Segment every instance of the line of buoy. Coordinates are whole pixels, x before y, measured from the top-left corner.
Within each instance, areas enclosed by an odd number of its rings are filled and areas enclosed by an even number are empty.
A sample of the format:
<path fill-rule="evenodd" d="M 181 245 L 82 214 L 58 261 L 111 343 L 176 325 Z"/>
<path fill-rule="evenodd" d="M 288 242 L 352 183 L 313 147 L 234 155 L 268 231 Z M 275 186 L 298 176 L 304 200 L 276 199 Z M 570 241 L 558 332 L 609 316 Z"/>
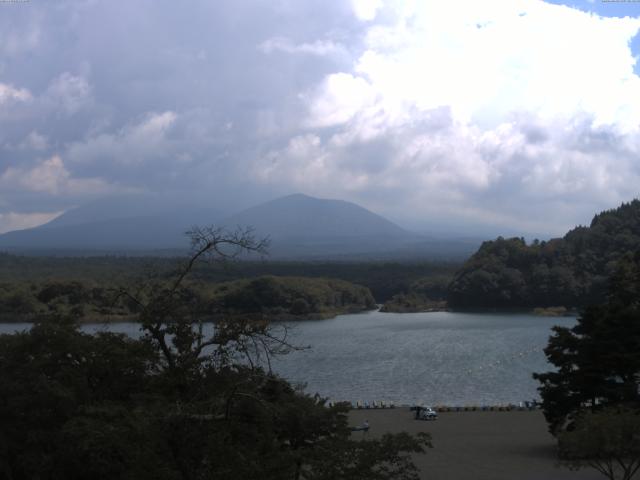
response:
<path fill-rule="evenodd" d="M 454 406 L 444 405 L 436 405 L 431 408 L 438 412 L 459 412 L 482 411 L 530 411 L 539 408 L 539 403 L 534 401 L 526 401 L 515 404 L 477 405 Z M 353 409 L 391 409 L 396 408 L 395 402 L 375 401 L 370 403 L 359 401 L 354 402 L 346 401 L 343 402 L 329 401 L 327 406 L 332 407 L 341 404 L 347 404 Z M 407 403 L 399 406 L 405 408 L 412 408 Z M 419 406 L 425 406 L 423 404 Z"/>
<path fill-rule="evenodd" d="M 530 411 L 538 408 L 538 404 L 535 402 L 521 402 L 518 404 L 510 404 L 488 405 L 478 406 L 474 405 L 458 406 L 453 406 L 439 405 L 432 407 L 438 412 L 458 412 L 481 411 Z"/>
<path fill-rule="evenodd" d="M 481 366 L 467 369 L 466 373 L 471 375 L 475 371 L 483 371 L 481 370 L 497 367 L 510 361 L 518 359 L 530 354 L 540 351 L 540 347 L 535 347 L 515 353 L 502 360 L 497 360 L 494 362 Z"/>
<path fill-rule="evenodd" d="M 328 401 L 328 406 L 331 407 L 335 406 L 339 404 L 346 404 L 350 405 L 352 409 L 391 409 L 396 408 L 394 401 L 373 401 L 370 403 L 359 400 L 355 402 L 347 401 L 338 402 L 334 401 Z"/>

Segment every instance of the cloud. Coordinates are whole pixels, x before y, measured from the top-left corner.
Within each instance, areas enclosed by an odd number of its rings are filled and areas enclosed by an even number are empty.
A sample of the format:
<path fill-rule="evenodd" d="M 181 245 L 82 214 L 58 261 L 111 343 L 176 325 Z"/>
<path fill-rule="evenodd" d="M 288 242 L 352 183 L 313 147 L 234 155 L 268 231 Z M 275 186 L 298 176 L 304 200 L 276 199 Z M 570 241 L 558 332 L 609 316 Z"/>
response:
<path fill-rule="evenodd" d="M 354 76 L 348 73 L 336 73 L 327 76 L 317 92 L 305 98 L 310 106 L 310 114 L 307 120 L 308 127 L 325 127 L 343 124 L 349 121 L 359 114 L 366 115 L 368 108 L 375 108 L 375 93 L 371 85 L 366 79 Z"/>
<path fill-rule="evenodd" d="M 355 15 L 359 20 L 365 21 L 369 21 L 374 20 L 378 11 L 383 5 L 383 0 L 351 0 L 351 4 Z"/>
<path fill-rule="evenodd" d="M 27 11 L 30 6 L 19 6 L 9 13 L 6 11 L 14 6 L 8 5 L 3 5 L 3 14 L 0 18 L 0 52 L 5 57 L 15 57 L 34 50 L 41 44 L 42 34 L 42 29 L 41 24 L 42 18 L 39 14 Z"/>
<path fill-rule="evenodd" d="M 64 111 L 68 114 L 74 114 L 91 101 L 91 89 L 89 84 L 85 78 L 74 75 L 68 72 L 64 72 L 53 80 L 49 86 L 45 95 L 49 101 L 53 102 L 56 108 Z"/>
<path fill-rule="evenodd" d="M 28 101 L 32 99 L 32 95 L 27 89 L 23 88 L 16 88 L 10 85 L 0 83 L 0 105 L 11 102 L 11 101 L 24 102 Z"/>
<path fill-rule="evenodd" d="M 14 212 L 0 213 L 0 234 L 11 231 L 32 228 L 47 223 L 63 213 L 61 210 L 57 212 L 35 213 L 18 213 Z"/>
<path fill-rule="evenodd" d="M 34 130 L 27 135 L 23 142 L 21 142 L 20 147 L 21 148 L 29 150 L 41 151 L 46 150 L 49 146 L 48 140 L 45 136 L 40 134 Z"/>
<path fill-rule="evenodd" d="M 5 189 L 23 188 L 30 191 L 45 193 L 55 196 L 59 195 L 70 196 L 87 194 L 98 195 L 118 191 L 103 180 L 96 178 L 73 178 L 60 157 L 56 155 L 41 162 L 32 168 L 24 169 L 9 167 L 0 176 L 0 184 Z"/>
<path fill-rule="evenodd" d="M 105 163 L 122 166 L 146 163 L 164 155 L 169 145 L 167 134 L 176 120 L 177 116 L 174 112 L 169 111 L 160 113 L 148 112 L 140 122 L 125 126 L 115 133 L 103 133 L 97 134 L 84 141 L 76 142 L 70 145 L 68 151 L 68 156 L 71 162 L 78 164 Z"/>
<path fill-rule="evenodd" d="M 419 2 L 416 11 L 402 12 L 391 25 L 374 25 L 367 32 L 366 51 L 355 61 L 353 82 L 364 79 L 377 94 L 375 104 L 364 106 L 392 111 L 413 108 L 425 111 L 444 105 L 449 106 L 458 120 L 492 125 L 509 113 L 523 110 L 548 118 L 584 113 L 592 114 L 597 124 L 615 124 L 622 128 L 635 129 L 640 108 L 638 102 L 628 102 L 640 92 L 640 80 L 633 72 L 635 59 L 627 44 L 640 28 L 640 19 L 603 18 L 566 7 L 535 1 L 516 0 L 512 2 L 489 1 L 460 8 L 458 4 L 443 2 Z M 317 100 L 338 109 L 351 102 L 349 90 L 342 93 L 331 90 Z"/>
<path fill-rule="evenodd" d="M 113 3 L 63 1 L 14 10 L 0 22 L 0 214 L 60 211 L 95 197 L 121 191 L 172 192 L 178 195 L 196 195 L 231 211 L 293 191 L 356 201 L 416 229 L 427 230 L 437 223 L 482 224 L 556 234 L 638 194 L 640 138 L 640 86 L 632 40 L 640 28 L 640 19 L 606 17 L 537 0 L 465 2 L 384 0 L 337 2 L 274 2 L 194 1 L 188 10 L 167 0 Z"/>
<path fill-rule="evenodd" d="M 258 49 L 265 53 L 269 54 L 280 51 L 291 54 L 306 54 L 322 56 L 345 53 L 345 47 L 332 41 L 317 40 L 310 43 L 306 43 L 296 44 L 289 39 L 284 37 L 272 37 L 259 44 Z"/>
<path fill-rule="evenodd" d="M 435 209 L 464 219 L 470 211 L 478 219 L 528 230 L 560 232 L 568 226 L 566 221 L 635 196 L 639 170 L 633 158 L 638 153 L 640 104 L 628 100 L 640 97 L 640 78 L 633 73 L 635 58 L 628 44 L 640 28 L 640 18 L 604 18 L 569 8 L 536 1 L 489 1 L 465 6 L 443 2 L 416 2 L 413 9 L 395 1 L 395 18 L 389 23 L 372 24 L 366 33 L 365 49 L 349 71 L 331 73 L 303 96 L 309 106 L 305 124 L 323 141 L 315 142 L 307 159 L 292 154 L 290 145 L 266 156 L 270 178 L 285 178 L 306 188 L 306 173 L 321 161 L 323 174 L 316 177 L 315 190 L 350 192 L 361 191 L 360 199 L 376 189 L 383 198 L 393 197 L 396 209 L 385 207 L 386 200 L 375 202 L 388 213 L 397 215 L 399 205 L 431 218 Z M 373 174 L 364 162 L 348 158 L 353 151 L 367 152 L 367 145 L 385 145 L 386 158 L 377 162 Z M 450 124 L 431 121 L 445 110 L 450 117 Z M 549 214 L 546 206 L 559 205 Z"/>

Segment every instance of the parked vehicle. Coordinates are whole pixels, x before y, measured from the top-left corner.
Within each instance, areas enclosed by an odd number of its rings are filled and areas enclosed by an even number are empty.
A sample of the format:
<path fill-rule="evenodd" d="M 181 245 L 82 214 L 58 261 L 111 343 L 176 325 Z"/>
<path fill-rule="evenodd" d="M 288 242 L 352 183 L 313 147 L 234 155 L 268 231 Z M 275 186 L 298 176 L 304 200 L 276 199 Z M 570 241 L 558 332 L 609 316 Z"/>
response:
<path fill-rule="evenodd" d="M 428 406 L 415 406 L 411 410 L 415 411 L 415 419 L 420 420 L 436 420 L 438 416 L 437 412 L 432 408 Z"/>

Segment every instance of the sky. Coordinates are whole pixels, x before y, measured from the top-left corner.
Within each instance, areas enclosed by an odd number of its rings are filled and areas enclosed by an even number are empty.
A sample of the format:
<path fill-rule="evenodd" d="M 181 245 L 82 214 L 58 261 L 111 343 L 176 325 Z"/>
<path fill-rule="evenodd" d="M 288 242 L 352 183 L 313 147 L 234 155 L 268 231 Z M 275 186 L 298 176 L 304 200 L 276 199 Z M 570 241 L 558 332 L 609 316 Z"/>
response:
<path fill-rule="evenodd" d="M 593 214 L 639 196 L 640 169 L 640 2 L 508 0 L 456 1 L 338 0 L 191 1 L 145 0 L 118 2 L 95 0 L 0 0 L 0 232 L 39 225 L 71 208 L 103 197 L 159 192 L 231 212 L 283 195 L 299 192 L 323 198 L 337 198 L 356 202 L 414 231 L 527 232 L 552 236 L 589 221 Z"/>

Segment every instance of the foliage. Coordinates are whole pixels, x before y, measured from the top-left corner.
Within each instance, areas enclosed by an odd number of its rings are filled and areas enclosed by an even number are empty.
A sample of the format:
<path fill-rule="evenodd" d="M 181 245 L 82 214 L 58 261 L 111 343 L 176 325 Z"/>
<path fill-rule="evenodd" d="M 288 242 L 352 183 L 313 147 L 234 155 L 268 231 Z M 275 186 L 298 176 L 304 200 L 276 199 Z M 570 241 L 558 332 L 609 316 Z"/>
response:
<path fill-rule="evenodd" d="M 612 272 L 617 262 L 626 254 L 640 248 L 640 200 L 634 200 L 613 210 L 602 212 L 594 217 L 589 227 L 577 227 L 560 239 L 553 239 L 547 242 L 534 241 L 530 246 L 521 238 L 504 239 L 500 237 L 494 241 L 484 242 L 480 248 L 456 274 L 449 288 L 449 304 L 455 308 L 538 307 L 563 306 L 568 307 L 579 307 L 604 301 L 606 294 L 606 279 Z"/>
<path fill-rule="evenodd" d="M 367 288 L 351 284 L 341 280 L 316 278 L 264 276 L 252 279 L 217 284 L 211 290 L 208 310 L 213 312 L 262 313 L 271 317 L 287 318 L 287 315 L 308 317 L 312 314 L 325 314 L 334 315 L 340 313 L 354 312 L 375 308 L 375 300 Z"/>
<path fill-rule="evenodd" d="M 318 480 L 372 480 L 417 478 L 418 470 L 408 457 L 408 453 L 424 453 L 425 449 L 432 447 L 429 435 L 421 431 L 415 438 L 406 433 L 393 435 L 385 434 L 378 440 L 363 440 L 358 442 L 343 439 L 333 444 L 325 445 L 317 451 L 306 473 L 303 478 Z"/>
<path fill-rule="evenodd" d="M 0 391 L 4 392 L 0 399 L 0 422 L 2 426 L 0 433 L 0 458 L 4 467 L 4 478 L 47 478 L 46 473 L 55 471 L 59 462 L 66 463 L 66 456 L 58 450 L 71 447 L 67 433 L 71 433 L 72 422 L 90 422 L 97 408 L 115 403 L 120 411 L 135 406 L 134 397 L 138 392 L 144 392 L 153 373 L 154 353 L 146 344 L 130 340 L 120 335 L 102 332 L 94 336 L 80 334 L 72 323 L 61 322 L 35 325 L 29 332 L 0 336 Z M 95 431 L 99 435 L 107 435 L 109 431 Z M 73 444 L 81 452 L 83 445 Z M 90 405 L 94 408 L 93 412 L 87 409 Z"/>
<path fill-rule="evenodd" d="M 422 278 L 450 277 L 461 267 L 459 263 L 415 261 L 411 262 L 340 262 L 318 261 L 312 262 L 290 261 L 244 261 L 199 263 L 194 266 L 191 276 L 206 284 L 211 284 L 264 276 L 321 278 L 334 278 L 368 287 L 378 302 L 384 302 L 395 294 L 408 292 L 412 283 Z M 172 273 L 179 267 L 179 259 L 171 257 L 95 256 L 91 257 L 52 257 L 12 255 L 0 252 L 0 283 L 32 285 L 41 286 L 48 283 L 76 281 L 84 285 L 89 284 L 107 288 L 116 284 L 126 283 L 134 285 L 148 279 L 151 274 L 155 278 L 170 278 Z"/>
<path fill-rule="evenodd" d="M 446 306 L 447 287 L 451 281 L 451 276 L 447 275 L 437 275 L 418 279 L 410 285 L 408 291 L 396 294 L 383 305 L 380 311 L 404 313 L 437 310 L 443 310 Z"/>
<path fill-rule="evenodd" d="M 595 469 L 611 480 L 631 480 L 640 467 L 640 414 L 636 411 L 625 409 L 612 408 L 594 412 L 585 412 L 578 417 L 572 430 L 563 432 L 559 437 L 559 452 L 562 464 L 571 469 L 579 469 L 587 466 Z"/>
<path fill-rule="evenodd" d="M 183 281 L 182 294 L 190 296 L 195 314 L 204 317 L 232 313 L 260 313 L 273 318 L 306 318 L 314 316 L 332 316 L 342 313 L 354 312 L 375 308 L 375 301 L 368 288 L 333 279 L 286 277 L 269 277 L 213 284 Z M 84 322 L 92 321 L 96 322 L 114 319 L 132 319 L 138 312 L 138 305 L 129 298 L 116 298 L 113 286 L 104 286 L 76 281 L 50 281 L 43 284 L 15 283 L 0 284 L 0 314 L 7 320 L 17 321 L 49 316 L 70 315 Z M 172 283 L 167 278 L 157 278 L 144 284 L 147 291 L 139 291 L 139 286 L 135 289 L 140 296 L 148 298 L 150 291 L 168 289 Z"/>
<path fill-rule="evenodd" d="M 640 407 L 640 252 L 634 256 L 627 255 L 619 262 L 619 266 L 610 282 L 610 292 L 606 304 L 587 307 L 573 328 L 555 327 L 545 352 L 550 362 L 557 367 L 557 371 L 534 375 L 542 384 L 540 388 L 545 416 L 553 433 L 557 434 L 568 428 L 582 411 L 588 409 L 594 411 L 605 406 L 621 405 Z"/>
<path fill-rule="evenodd" d="M 306 395 L 269 371 L 269 356 L 294 348 L 265 321 L 245 316 L 220 319 L 210 337 L 194 321 L 194 302 L 186 281 L 196 261 L 213 252 L 215 257 L 225 257 L 237 250 L 261 250 L 264 246 L 247 232 L 229 234 L 218 229 L 193 231 L 194 253 L 169 284 L 142 286 L 134 291 L 123 287 L 118 298 L 136 305 L 143 333 L 138 340 L 111 333 L 82 334 L 74 322 L 63 320 L 36 324 L 30 331 L 0 337 L 0 479 L 204 479 L 357 479 L 362 478 L 411 480 L 418 478 L 410 456 L 430 446 L 428 436 L 393 435 L 370 441 L 352 441 L 344 405 L 328 407 L 322 397 Z"/>

